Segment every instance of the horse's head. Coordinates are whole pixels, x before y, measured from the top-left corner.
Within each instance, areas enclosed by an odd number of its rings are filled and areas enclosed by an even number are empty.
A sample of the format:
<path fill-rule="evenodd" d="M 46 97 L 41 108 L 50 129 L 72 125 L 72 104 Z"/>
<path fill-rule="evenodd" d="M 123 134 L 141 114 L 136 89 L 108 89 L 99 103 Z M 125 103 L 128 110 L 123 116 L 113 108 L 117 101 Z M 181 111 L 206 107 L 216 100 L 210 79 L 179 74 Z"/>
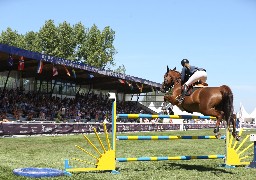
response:
<path fill-rule="evenodd" d="M 164 76 L 164 82 L 162 84 L 161 92 L 165 93 L 167 91 L 175 85 L 175 83 L 179 78 L 180 80 L 180 73 L 176 71 L 176 67 L 171 70 L 170 70 L 168 66 L 167 67 L 167 71 Z"/>

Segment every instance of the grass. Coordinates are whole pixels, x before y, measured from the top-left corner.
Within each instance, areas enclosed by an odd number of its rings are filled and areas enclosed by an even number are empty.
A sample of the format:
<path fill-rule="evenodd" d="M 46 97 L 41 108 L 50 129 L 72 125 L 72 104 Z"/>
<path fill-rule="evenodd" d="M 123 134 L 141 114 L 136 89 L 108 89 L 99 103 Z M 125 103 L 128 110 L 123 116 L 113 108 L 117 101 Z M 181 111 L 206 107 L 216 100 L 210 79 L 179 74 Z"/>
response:
<path fill-rule="evenodd" d="M 0 138 L 0 180 L 24 180 L 29 178 L 14 175 L 12 172 L 14 168 L 37 167 L 42 167 L 63 169 L 64 165 L 64 159 L 70 159 L 73 157 L 84 159 L 90 161 L 94 161 L 84 153 L 74 147 L 78 145 L 93 153 L 94 152 L 84 139 L 82 135 L 66 135 L 68 136 L 36 137 L 12 138 Z M 226 169 L 218 166 L 224 161 L 221 159 L 212 160 L 169 161 L 145 162 L 135 162 L 117 163 L 117 170 L 121 173 L 118 175 L 113 175 L 108 172 L 100 172 L 74 173 L 71 177 L 65 176 L 46 179 L 62 180 L 66 179 L 75 180 L 87 179 L 94 180 L 98 179 L 101 180 L 105 179 L 118 180 L 141 180 L 145 179 L 150 180 L 180 180 L 188 180 L 235 179 L 255 179 L 255 175 L 256 169 L 247 169 L 243 167 L 238 167 L 234 169 Z M 225 149 L 224 144 L 224 140 L 174 140 L 170 141 L 117 141 L 117 148 L 116 157 L 162 156 L 199 155 L 224 154 Z M 182 131 L 156 132 L 125 134 L 126 135 L 213 135 L 212 130 L 200 130 L 192 131 Z M 71 161 L 72 167 L 84 167 L 88 165 L 78 162 Z M 87 136 L 96 144 L 98 144 L 97 140 L 93 134 Z M 103 134 L 99 135 L 105 144 L 105 139 Z M 246 132 L 243 134 L 248 134 L 253 132 Z M 254 151 L 251 147 L 250 152 Z M 96 146 L 100 149 L 99 145 Z"/>

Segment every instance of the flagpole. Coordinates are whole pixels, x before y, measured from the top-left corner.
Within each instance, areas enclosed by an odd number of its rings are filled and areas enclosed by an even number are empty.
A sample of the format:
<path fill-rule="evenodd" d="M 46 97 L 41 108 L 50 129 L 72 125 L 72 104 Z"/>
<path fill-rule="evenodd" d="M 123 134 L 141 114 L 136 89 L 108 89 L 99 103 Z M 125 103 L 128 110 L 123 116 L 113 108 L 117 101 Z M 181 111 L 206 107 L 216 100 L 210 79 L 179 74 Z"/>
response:
<path fill-rule="evenodd" d="M 39 90 L 38 88 L 38 93 L 42 92 L 41 91 L 42 81 L 43 80 L 39 79 L 40 81 Z"/>
<path fill-rule="evenodd" d="M 75 71 L 76 70 L 72 69 L 72 72 L 75 79 L 74 81 L 75 83 L 74 91 L 76 96 L 77 92 L 76 90 L 78 89 L 76 88 L 77 86 L 77 82 L 76 78 Z M 80 87 L 81 89 L 81 86 Z M 79 90 L 80 92 L 80 89 Z"/>
<path fill-rule="evenodd" d="M 51 94 L 52 96 L 56 83 L 56 79 L 54 77 L 54 81 L 53 88 L 51 90 Z"/>
<path fill-rule="evenodd" d="M 5 92 L 8 80 L 10 75 L 11 69 L 8 71 L 8 73 L 5 83 L 4 87 L 3 92 Z"/>
<path fill-rule="evenodd" d="M 5 82 L 3 91 L 5 92 L 6 88 L 10 75 L 10 73 L 12 69 L 13 63 L 13 59 L 11 54 L 9 54 L 8 63 L 8 69 L 9 69 L 7 77 Z"/>

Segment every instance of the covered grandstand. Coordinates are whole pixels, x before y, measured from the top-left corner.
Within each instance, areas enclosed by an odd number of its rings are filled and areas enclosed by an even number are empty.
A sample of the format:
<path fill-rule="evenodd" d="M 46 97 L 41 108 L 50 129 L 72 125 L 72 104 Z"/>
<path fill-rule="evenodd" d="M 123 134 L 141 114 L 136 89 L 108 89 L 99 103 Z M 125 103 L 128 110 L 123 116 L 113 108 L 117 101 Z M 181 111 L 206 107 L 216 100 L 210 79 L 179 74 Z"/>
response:
<path fill-rule="evenodd" d="M 85 110 L 83 115 L 82 108 L 95 109 L 93 119 L 97 118 L 103 120 L 107 114 L 109 104 L 105 102 L 107 92 L 115 92 L 120 103 L 121 111 L 127 110 L 137 114 L 143 109 L 151 112 L 150 109 L 144 107 L 140 104 L 136 103 L 136 109 L 132 102 L 124 102 L 134 95 L 145 95 L 150 92 L 159 90 L 161 84 L 144 79 L 123 74 L 90 66 L 84 63 L 51 56 L 46 54 L 33 52 L 0 43 L 0 80 L 1 102 L 1 108 L 2 118 L 8 116 L 14 120 L 40 118 L 40 114 L 47 114 L 52 117 L 48 119 L 51 120 L 63 115 L 62 109 L 69 109 L 68 114 L 65 118 L 71 119 L 75 119 L 78 113 L 84 118 L 90 119 L 93 112 Z M 102 108 L 95 104 L 95 102 L 101 103 Z M 97 113 L 96 106 L 102 114 Z M 57 112 L 53 115 L 51 110 L 55 110 Z M 48 101 L 50 105 L 46 105 Z M 47 106 L 49 110 L 45 110 Z M 88 103 L 92 104 L 89 107 Z M 56 71 L 58 72 L 56 76 Z"/>
<path fill-rule="evenodd" d="M 34 79 L 36 84 L 40 83 L 42 81 L 46 81 L 53 85 L 52 82 L 55 81 L 68 82 L 76 85 L 76 87 L 84 86 L 88 86 L 92 85 L 93 89 L 114 91 L 118 93 L 129 94 L 134 94 L 151 92 L 153 87 L 155 90 L 160 88 L 161 84 L 144 79 L 115 72 L 111 70 L 105 70 L 93 67 L 78 61 L 73 61 L 44 54 L 29 51 L 4 44 L 0 44 L 0 72 L 6 73 L 10 70 L 18 73 L 18 77 L 23 79 L 23 81 L 26 79 Z M 22 56 L 24 57 L 24 70 L 18 72 L 18 67 L 19 61 Z M 37 73 L 38 68 L 38 64 L 41 60 L 43 63 L 43 70 L 41 74 Z M 13 63 L 12 67 L 8 66 L 9 55 L 11 55 L 13 59 Z M 58 72 L 58 76 L 53 76 L 53 65 L 57 68 Z M 73 77 L 72 70 L 75 70 L 76 77 Z M 71 76 L 67 76 L 67 70 L 70 72 Z M 142 86 L 143 83 L 142 91 L 137 86 Z M 131 88 L 130 84 L 132 84 L 134 88 Z"/>

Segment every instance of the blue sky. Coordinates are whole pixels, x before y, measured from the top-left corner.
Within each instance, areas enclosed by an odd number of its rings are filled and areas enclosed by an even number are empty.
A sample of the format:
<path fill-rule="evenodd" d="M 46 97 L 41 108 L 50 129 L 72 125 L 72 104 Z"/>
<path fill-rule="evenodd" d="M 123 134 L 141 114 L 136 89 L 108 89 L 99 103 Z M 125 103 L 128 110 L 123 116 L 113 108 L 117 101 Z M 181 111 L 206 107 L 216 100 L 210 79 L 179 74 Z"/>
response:
<path fill-rule="evenodd" d="M 63 0 L 1 0 L 0 4 L 1 10 L 0 27 L 0 31 L 5 30 L 8 26 L 16 30 L 20 33 L 25 33 L 30 30 L 37 31 L 44 24 L 45 20 L 52 19 L 57 24 L 64 21 L 74 24 L 80 21 L 86 26 L 90 27 L 95 23 L 101 30 L 106 26 L 110 26 L 116 33 L 116 38 L 114 43 L 118 53 L 115 57 L 115 61 L 117 65 L 125 65 L 127 74 L 162 83 L 167 64 L 171 67 L 176 67 L 181 71 L 180 61 L 184 58 L 190 59 L 190 64 L 205 68 L 208 74 L 208 78 L 207 82 L 211 86 L 229 85 L 233 89 L 234 97 L 235 109 L 239 110 L 239 103 L 241 102 L 250 114 L 256 106 L 256 76 L 255 72 L 256 60 L 256 0 L 250 0 L 180 0 L 131 0 L 127 1 L 113 0 L 96 0 L 92 1 L 80 0 L 67 1 Z"/>

